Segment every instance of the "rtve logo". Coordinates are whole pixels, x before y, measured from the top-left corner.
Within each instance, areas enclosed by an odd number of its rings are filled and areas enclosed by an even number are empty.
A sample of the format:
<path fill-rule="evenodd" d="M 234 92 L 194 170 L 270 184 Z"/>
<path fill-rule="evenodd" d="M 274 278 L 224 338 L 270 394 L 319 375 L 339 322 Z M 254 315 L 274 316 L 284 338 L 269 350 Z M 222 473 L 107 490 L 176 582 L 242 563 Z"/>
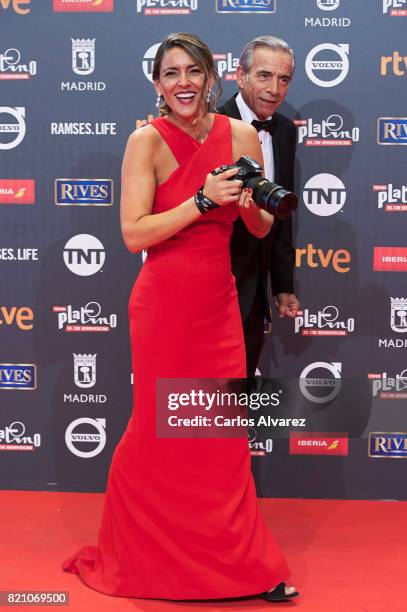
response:
<path fill-rule="evenodd" d="M 381 76 L 387 76 L 388 72 L 392 70 L 394 75 L 399 76 L 403 76 L 407 74 L 407 55 L 403 56 L 397 51 L 394 51 L 391 56 L 381 56 L 381 60 L 380 71 Z"/>
<path fill-rule="evenodd" d="M 0 0 L 0 8 L 6 10 L 12 7 L 14 11 L 18 14 L 23 15 L 27 14 L 31 12 L 31 0 Z"/>
<path fill-rule="evenodd" d="M 32 330 L 33 326 L 34 314 L 32 309 L 28 307 L 18 307 L 14 306 L 10 307 L 4 306 L 0 306 L 0 329 L 2 325 L 11 326 L 15 323 L 18 328 L 24 331 Z"/>
<path fill-rule="evenodd" d="M 296 267 L 301 267 L 305 265 L 312 268 L 319 268 L 317 267 L 327 268 L 331 265 L 336 272 L 341 273 L 346 273 L 350 271 L 351 253 L 346 249 L 339 249 L 334 251 L 334 249 L 330 248 L 325 252 L 320 248 L 315 248 L 313 244 L 309 243 L 305 248 L 296 248 Z"/>

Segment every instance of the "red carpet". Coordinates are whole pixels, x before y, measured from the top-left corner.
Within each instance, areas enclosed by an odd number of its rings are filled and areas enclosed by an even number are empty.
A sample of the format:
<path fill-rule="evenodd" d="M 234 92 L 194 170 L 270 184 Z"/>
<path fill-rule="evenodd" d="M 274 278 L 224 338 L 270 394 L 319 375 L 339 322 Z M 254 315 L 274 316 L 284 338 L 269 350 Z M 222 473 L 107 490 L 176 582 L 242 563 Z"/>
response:
<path fill-rule="evenodd" d="M 290 610 L 298 612 L 407 612 L 407 502 L 338 501 L 326 500 L 262 499 L 259 504 L 286 554 L 293 572 L 293 582 L 303 595 L 290 603 L 271 604 L 258 600 L 203 603 L 178 603 L 118 598 L 102 595 L 84 586 L 76 576 L 61 571 L 61 562 L 81 546 L 95 542 L 99 524 L 103 495 L 96 494 L 0 491 L 0 534 L 1 550 L 0 573 L 0 591 L 20 590 L 69 591 L 70 599 L 69 610 L 74 611 L 114 610 L 139 612 L 236 611 Z M 18 606 L 24 610 L 34 610 L 26 606 Z"/>

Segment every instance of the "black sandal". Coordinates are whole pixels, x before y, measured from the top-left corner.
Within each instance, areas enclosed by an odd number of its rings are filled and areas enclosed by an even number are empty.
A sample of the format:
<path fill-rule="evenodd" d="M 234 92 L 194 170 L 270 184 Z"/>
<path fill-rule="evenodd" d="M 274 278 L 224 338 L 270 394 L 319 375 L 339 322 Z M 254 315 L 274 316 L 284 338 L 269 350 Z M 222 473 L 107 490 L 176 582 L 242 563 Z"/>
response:
<path fill-rule="evenodd" d="M 278 602 L 288 600 L 297 597 L 300 593 L 296 591 L 288 595 L 285 592 L 286 583 L 282 582 L 275 587 L 271 592 L 267 591 L 260 594 L 258 597 L 266 601 L 271 602 Z"/>

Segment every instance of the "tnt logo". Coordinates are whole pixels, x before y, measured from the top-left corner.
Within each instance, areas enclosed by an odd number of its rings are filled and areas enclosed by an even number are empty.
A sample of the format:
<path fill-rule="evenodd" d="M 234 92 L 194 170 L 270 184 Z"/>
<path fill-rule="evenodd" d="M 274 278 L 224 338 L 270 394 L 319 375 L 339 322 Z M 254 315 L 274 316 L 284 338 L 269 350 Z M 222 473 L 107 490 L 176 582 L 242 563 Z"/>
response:
<path fill-rule="evenodd" d="M 94 236 L 87 234 L 80 234 L 73 237 L 66 243 L 63 254 L 64 263 L 70 271 L 79 276 L 89 276 L 94 274 L 100 270 L 105 262 L 105 252 L 103 244 Z"/>

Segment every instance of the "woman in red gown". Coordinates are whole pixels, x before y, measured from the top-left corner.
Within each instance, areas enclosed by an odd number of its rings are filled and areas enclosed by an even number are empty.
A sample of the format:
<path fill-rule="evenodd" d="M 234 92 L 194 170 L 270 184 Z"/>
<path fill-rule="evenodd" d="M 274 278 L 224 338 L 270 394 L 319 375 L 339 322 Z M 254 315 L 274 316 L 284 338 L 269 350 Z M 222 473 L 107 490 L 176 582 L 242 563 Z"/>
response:
<path fill-rule="evenodd" d="M 209 111 L 213 106 L 213 87 L 220 84 L 208 47 L 193 35 L 181 33 L 168 36 L 156 54 L 153 75 L 155 87 L 161 103 L 162 116 L 130 136 L 123 162 L 121 216 L 124 241 L 132 253 L 148 248 L 148 256 L 130 295 L 129 312 L 134 380 L 134 411 L 112 459 L 97 547 L 87 545 L 64 563 L 64 570 L 78 574 L 85 584 L 106 594 L 139 598 L 159 598 L 175 600 L 224 598 L 257 595 L 272 601 L 291 597 L 297 592 L 283 583 L 291 575 L 284 558 L 258 510 L 247 438 L 160 438 L 156 436 L 155 380 L 162 378 L 244 378 L 246 374 L 244 341 L 235 283 L 231 271 L 229 244 L 233 221 L 240 214 L 251 232 L 261 238 L 271 229 L 272 217 L 257 207 L 240 181 L 233 180 L 236 168 L 214 176 L 210 171 L 245 154 L 263 162 L 255 128 Z M 195 195 L 202 185 L 204 198 Z"/>

